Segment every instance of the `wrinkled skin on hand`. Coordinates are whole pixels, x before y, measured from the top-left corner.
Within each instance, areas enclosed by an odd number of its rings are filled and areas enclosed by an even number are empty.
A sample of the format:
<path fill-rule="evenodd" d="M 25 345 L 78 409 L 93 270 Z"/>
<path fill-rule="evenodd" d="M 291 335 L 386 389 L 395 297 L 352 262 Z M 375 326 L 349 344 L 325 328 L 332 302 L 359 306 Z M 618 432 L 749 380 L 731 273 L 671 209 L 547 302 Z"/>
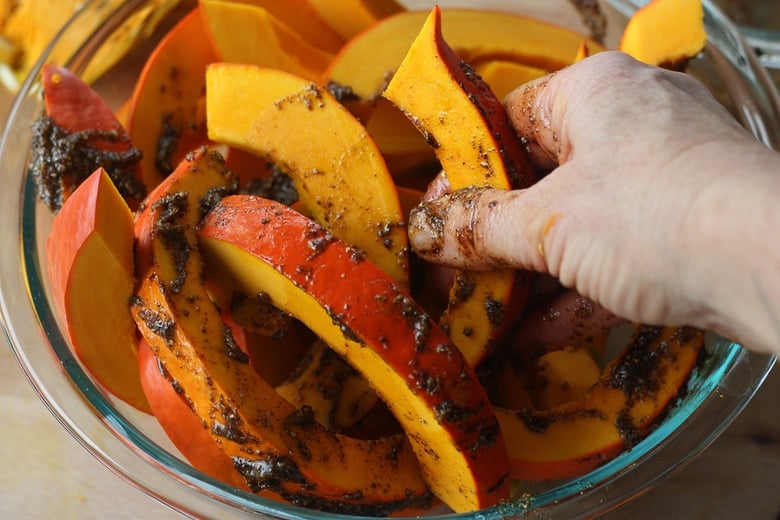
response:
<path fill-rule="evenodd" d="M 430 260 L 457 267 L 479 269 L 510 266 L 546 272 L 624 318 L 650 324 L 691 325 L 715 330 L 760 351 L 780 351 L 780 246 L 766 238 L 780 227 L 780 213 L 773 199 L 780 190 L 780 156 L 754 140 L 698 81 L 687 75 L 642 65 L 620 52 L 604 52 L 513 91 L 504 101 L 512 122 L 529 149 L 536 167 L 552 171 L 529 189 L 509 191 L 478 189 L 447 193 L 419 205 L 408 223 L 411 242 L 418 254 Z"/>

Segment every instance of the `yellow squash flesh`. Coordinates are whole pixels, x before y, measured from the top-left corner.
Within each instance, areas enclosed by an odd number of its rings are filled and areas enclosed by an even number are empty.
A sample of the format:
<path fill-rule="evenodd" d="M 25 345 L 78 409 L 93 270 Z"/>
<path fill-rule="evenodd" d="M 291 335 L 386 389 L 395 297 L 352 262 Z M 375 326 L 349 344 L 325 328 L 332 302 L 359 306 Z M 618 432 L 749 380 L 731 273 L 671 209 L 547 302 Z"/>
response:
<path fill-rule="evenodd" d="M 256 153 L 276 164 L 293 179 L 300 199 L 315 220 L 325 226 L 336 236 L 364 250 L 369 258 L 400 283 L 408 284 L 408 238 L 394 182 L 376 145 L 361 124 L 324 89 L 302 78 L 279 71 L 246 65 L 223 63 L 208 67 L 206 96 L 209 137 L 215 141 Z"/>
<path fill-rule="evenodd" d="M 200 0 L 200 6 L 203 10 L 205 24 L 213 46 L 222 61 L 257 65 L 286 71 L 313 80 L 318 80 L 332 59 L 332 54 L 321 49 L 310 43 L 295 31 L 279 20 L 268 10 L 254 5 L 218 0 Z"/>
<path fill-rule="evenodd" d="M 224 198 L 206 218 L 198 232 L 200 246 L 207 263 L 219 266 L 242 283 L 246 293 L 264 292 L 279 307 L 305 323 L 367 379 L 401 424 L 416 455 L 426 481 L 435 495 L 454 510 L 460 512 L 481 509 L 507 497 L 505 447 L 497 445 L 501 436 L 485 393 L 469 365 L 443 333 L 405 292 L 384 273 L 357 253 L 355 249 L 329 235 L 323 228 L 288 207 L 261 198 L 241 195 Z"/>
<path fill-rule="evenodd" d="M 534 174 L 526 153 L 509 121 L 501 103 L 476 73 L 458 57 L 443 38 L 441 10 L 435 7 L 382 95 L 400 108 L 418 128 L 433 148 L 453 190 L 477 186 L 507 189 L 527 186 L 533 182 Z M 473 365 L 477 365 L 507 330 L 507 324 L 518 307 L 522 306 L 527 277 L 514 269 L 481 272 L 459 272 L 451 292 L 450 302 L 442 322 L 453 340 Z"/>
<path fill-rule="evenodd" d="M 299 410 L 278 395 L 272 386 L 259 376 L 227 331 L 219 310 L 211 300 L 203 281 L 203 260 L 199 252 L 195 229 L 201 219 L 202 197 L 187 190 L 188 179 L 204 175 L 218 179 L 226 172 L 214 155 L 210 153 L 167 191 L 161 186 L 150 206 L 152 267 L 142 279 L 130 308 L 136 324 L 167 374 L 218 445 L 234 463 L 252 491 L 269 491 L 303 507 L 358 514 L 387 514 L 427 498 L 429 493 L 412 450 L 402 437 L 363 441 L 333 434 L 318 424 L 307 410 Z M 217 180 L 213 188 L 220 190 L 225 185 Z"/>

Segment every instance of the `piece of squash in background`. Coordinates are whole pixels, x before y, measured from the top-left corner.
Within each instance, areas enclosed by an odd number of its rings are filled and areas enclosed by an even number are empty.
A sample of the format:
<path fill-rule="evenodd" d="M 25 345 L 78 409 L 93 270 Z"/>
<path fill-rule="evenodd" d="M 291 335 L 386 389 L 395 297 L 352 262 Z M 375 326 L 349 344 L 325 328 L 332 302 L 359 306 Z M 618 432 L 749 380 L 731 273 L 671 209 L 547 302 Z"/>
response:
<path fill-rule="evenodd" d="M 367 415 L 377 403 L 378 397 L 366 378 L 345 361 L 325 343 L 318 339 L 313 345 L 308 353 L 301 357 L 301 361 L 292 376 L 281 384 L 275 387 L 277 392 L 289 402 L 298 408 L 305 406 L 311 408 L 315 419 L 321 424 L 335 431 L 343 433 L 353 427 Z"/>
<path fill-rule="evenodd" d="M 46 266 L 51 283 L 52 298 L 76 355 L 94 377 L 112 394 L 142 411 L 149 413 L 150 409 L 140 384 L 136 354 L 136 335 L 135 326 L 127 304 L 133 293 L 134 279 L 133 254 L 133 215 L 105 172 L 99 168 L 80 185 L 54 218 L 46 244 Z"/>
<path fill-rule="evenodd" d="M 653 424 L 685 389 L 686 384 L 704 345 L 705 332 L 685 327 L 665 328 L 641 326 L 636 331 L 623 351 L 604 369 L 598 382 L 580 399 L 546 410 L 497 408 L 496 412 L 507 441 L 513 478 L 534 481 L 552 480 L 578 477 L 614 458 L 623 451 L 638 444 L 651 429 Z"/>
<path fill-rule="evenodd" d="M 171 172 L 187 153 L 208 142 L 205 126 L 205 116 L 202 99 L 205 86 L 205 70 L 207 65 L 218 59 L 204 31 L 201 9 L 196 8 L 179 21 L 158 44 L 145 63 L 133 92 L 127 112 L 127 129 L 133 141 L 144 153 L 141 170 L 147 188 L 150 192 Z"/>
<path fill-rule="evenodd" d="M 474 66 L 475 70 L 490 87 L 497 99 L 502 100 L 512 91 L 524 84 L 547 74 L 547 70 L 515 62 L 499 59 L 497 60 L 489 60 L 477 63 Z"/>
<path fill-rule="evenodd" d="M 403 6 L 394 0 L 306 0 L 331 27 L 345 40 L 349 39 L 371 27 L 381 20 L 405 10 Z"/>
<path fill-rule="evenodd" d="M 30 168 L 38 188 L 39 197 L 51 210 L 56 211 L 79 184 L 93 173 L 96 168 L 103 167 L 131 209 L 135 209 L 146 193 L 138 166 L 141 155 L 130 137 L 106 103 L 88 84 L 68 69 L 52 64 L 45 64 L 42 71 L 45 118 L 41 118 L 34 124 Z M 51 155 L 61 153 L 72 159 L 74 154 L 79 154 L 79 160 L 73 160 L 65 170 L 51 163 Z"/>
<path fill-rule="evenodd" d="M 198 242 L 206 262 L 219 266 L 243 284 L 245 293 L 266 292 L 277 306 L 304 322 L 335 350 L 367 378 L 404 428 L 431 490 L 455 511 L 470 511 L 493 505 L 508 495 L 504 447 L 487 396 L 468 363 L 431 319 L 387 274 L 357 253 L 354 248 L 335 238 L 325 229 L 288 207 L 263 198 L 237 195 L 222 199 L 206 217 L 198 230 Z"/>
<path fill-rule="evenodd" d="M 442 8 L 442 31 L 447 42 L 462 59 L 470 63 L 475 63 L 496 57 L 549 71 L 557 70 L 571 63 L 583 39 L 579 33 L 528 17 L 500 12 L 450 8 Z M 322 84 L 332 81 L 352 88 L 353 92 L 365 103 L 371 103 L 379 97 L 418 34 L 428 15 L 428 11 L 408 11 L 389 17 L 349 41 L 334 58 L 324 76 Z M 588 41 L 594 51 L 602 47 L 596 43 Z"/>
<path fill-rule="evenodd" d="M 534 405 L 537 410 L 548 410 L 583 397 L 588 390 L 598 381 L 601 371 L 598 365 L 585 348 L 568 347 L 563 349 L 546 353 L 539 358 L 533 384 L 532 395 Z"/>
<path fill-rule="evenodd" d="M 635 12 L 628 22 L 621 37 L 618 48 L 638 60 L 649 64 L 674 69 L 684 68 L 688 61 L 700 53 L 706 45 L 707 35 L 704 26 L 704 14 L 701 0 L 653 0 Z"/>
<path fill-rule="evenodd" d="M 2 24 L 2 34 L 14 47 L 14 61 L 8 62 L 15 74 L 19 83 L 25 78 L 38 58 L 63 27 L 84 5 L 83 0 L 25 0 L 11 3 Z M 181 0 L 156 0 L 140 10 L 133 16 L 123 21 L 97 53 L 82 76 L 87 83 L 91 83 L 117 62 L 137 43 L 138 39 L 146 35 L 156 27 L 164 15 L 179 4 Z M 81 13 L 78 24 L 72 26 L 62 34 L 53 54 L 49 56 L 49 61 L 61 64 L 67 63 L 74 52 L 105 20 L 122 2 L 117 0 L 94 3 L 89 11 Z"/>
<path fill-rule="evenodd" d="M 151 219 L 158 232 L 152 235 L 153 270 L 143 277 L 135 297 L 131 302 L 131 312 L 146 341 L 212 437 L 231 460 L 252 491 L 270 490 L 302 506 L 335 512 L 348 511 L 352 514 L 385 515 L 428 498 L 429 493 L 409 444 L 401 437 L 363 441 L 333 434 L 314 421 L 307 409 L 299 410 L 285 401 L 250 365 L 246 356 L 228 334 L 218 308 L 213 304 L 202 280 L 203 259 L 195 233 L 199 222 L 208 227 L 208 216 L 204 222 L 199 209 L 199 198 L 187 191 L 175 191 L 152 205 Z M 294 249 L 304 256 L 311 255 L 306 240 L 318 238 L 296 229 L 295 246 L 285 247 L 287 236 L 280 240 L 271 237 L 275 251 Z M 283 209 L 288 207 L 263 199 L 258 199 Z M 242 214 L 238 220 L 247 225 L 247 218 Z M 216 208 L 207 215 L 216 215 Z M 329 317 L 327 322 L 337 327 Z"/>
<path fill-rule="evenodd" d="M 282 23 L 286 25 L 311 44 L 316 47 L 328 52 L 335 52 L 339 50 L 345 41 L 320 15 L 314 8 L 309 0 L 222 0 L 251 5 L 265 9 Z M 334 2 L 340 4 L 344 2 Z"/>
<path fill-rule="evenodd" d="M 254 5 L 220 0 L 200 0 L 199 5 L 203 11 L 208 37 L 221 61 L 255 65 L 282 70 L 312 80 L 318 80 L 332 59 L 333 54 L 317 47 L 310 43 L 301 35 L 275 17 L 271 11 Z"/>
<path fill-rule="evenodd" d="M 399 283 L 408 285 L 408 239 L 394 182 L 376 145 L 364 128 L 328 91 L 303 78 L 281 71 L 240 64 L 223 63 L 210 66 L 207 72 L 207 110 L 209 135 L 212 140 L 256 153 L 277 165 L 293 179 L 301 201 L 314 218 L 339 238 L 362 249 L 370 260 L 387 272 Z"/>
<path fill-rule="evenodd" d="M 463 188 L 485 186 L 500 189 L 525 188 L 536 180 L 526 151 L 509 121 L 503 106 L 487 85 L 455 52 L 443 38 L 441 9 L 435 7 L 382 95 L 403 111 L 425 137 L 425 141 L 433 148 L 453 191 Z M 441 320 L 450 337 L 473 365 L 477 366 L 508 331 L 518 310 L 524 306 L 531 280 L 524 272 L 515 270 L 497 270 L 480 272 L 457 272 L 450 295 L 450 302 Z"/>

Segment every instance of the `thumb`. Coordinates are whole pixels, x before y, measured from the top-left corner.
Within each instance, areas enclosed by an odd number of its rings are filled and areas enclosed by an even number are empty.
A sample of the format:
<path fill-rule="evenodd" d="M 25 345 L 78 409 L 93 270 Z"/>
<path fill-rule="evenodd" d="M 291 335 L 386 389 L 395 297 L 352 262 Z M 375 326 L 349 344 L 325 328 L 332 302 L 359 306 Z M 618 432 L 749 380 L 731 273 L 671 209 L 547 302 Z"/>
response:
<path fill-rule="evenodd" d="M 508 267 L 528 269 L 539 271 L 549 271 L 545 253 L 545 241 L 552 237 L 552 232 L 558 222 L 558 218 L 545 203 L 544 188 L 537 183 L 532 190 L 498 190 L 490 188 L 467 188 L 446 194 L 436 199 L 420 203 L 410 214 L 408 229 L 411 245 L 418 255 L 432 262 L 472 270 L 483 270 Z"/>
<path fill-rule="evenodd" d="M 468 188 L 425 201 L 411 212 L 408 229 L 411 244 L 417 254 L 430 261 L 454 267 L 476 270 L 508 267 L 550 272 L 545 253 L 545 241 L 558 221 L 557 213 L 550 206 L 560 195 L 555 193 L 557 182 L 548 176 L 528 189 L 507 191 L 484 188 Z M 551 169 L 557 166 L 567 144 L 562 141 L 561 120 L 569 103 L 560 86 L 569 72 L 565 71 L 545 76 L 520 87 L 508 95 L 505 102 L 510 120 L 525 144 L 534 165 L 542 169 Z"/>

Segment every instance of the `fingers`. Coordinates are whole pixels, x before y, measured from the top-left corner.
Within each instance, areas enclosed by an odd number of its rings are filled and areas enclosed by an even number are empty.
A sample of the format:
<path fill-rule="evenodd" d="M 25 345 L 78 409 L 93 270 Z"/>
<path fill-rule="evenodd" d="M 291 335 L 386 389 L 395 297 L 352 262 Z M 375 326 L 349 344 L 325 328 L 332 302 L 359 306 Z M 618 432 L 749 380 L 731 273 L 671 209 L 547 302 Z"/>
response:
<path fill-rule="evenodd" d="M 691 140 L 688 128 L 697 127 L 707 129 L 707 136 L 724 134 L 726 139 L 734 139 L 734 132 L 748 135 L 702 83 L 686 74 L 648 66 L 621 52 L 608 51 L 597 54 L 550 75 L 540 78 L 518 88 L 505 97 L 504 104 L 511 123 L 527 147 L 533 163 L 540 168 L 551 169 L 570 160 L 577 150 L 591 152 L 585 147 L 602 146 L 607 142 L 632 147 L 631 135 L 638 134 L 652 138 L 656 129 L 663 128 L 670 141 L 683 143 Z"/>
<path fill-rule="evenodd" d="M 527 268 L 542 271 L 547 269 L 544 255 L 545 227 L 548 234 L 555 224 L 556 217 L 535 203 L 539 197 L 524 197 L 525 190 L 508 191 L 485 188 L 468 188 L 444 195 L 439 198 L 421 203 L 411 212 L 408 230 L 411 243 L 418 255 L 431 261 L 455 267 L 479 270 L 501 267 Z"/>
<path fill-rule="evenodd" d="M 505 98 L 505 105 L 510 121 L 525 144 L 533 164 L 539 168 L 550 169 L 556 166 L 562 153 L 562 144 L 560 140 L 560 123 L 553 118 L 553 108 L 556 104 L 557 91 L 559 83 L 554 74 L 536 79 L 513 91 Z"/>
<path fill-rule="evenodd" d="M 637 69 L 649 68 L 621 52 L 603 52 L 561 70 L 528 83 L 507 95 L 504 104 L 511 123 L 521 138 L 525 142 L 533 163 L 539 168 L 550 169 L 567 161 L 572 152 L 572 144 L 584 136 L 576 134 L 580 128 L 595 128 L 593 117 L 608 118 L 616 114 L 622 118 L 624 110 L 617 104 L 628 103 L 630 109 L 636 110 L 635 100 L 609 95 L 610 89 L 621 89 L 621 82 L 628 82 Z"/>

